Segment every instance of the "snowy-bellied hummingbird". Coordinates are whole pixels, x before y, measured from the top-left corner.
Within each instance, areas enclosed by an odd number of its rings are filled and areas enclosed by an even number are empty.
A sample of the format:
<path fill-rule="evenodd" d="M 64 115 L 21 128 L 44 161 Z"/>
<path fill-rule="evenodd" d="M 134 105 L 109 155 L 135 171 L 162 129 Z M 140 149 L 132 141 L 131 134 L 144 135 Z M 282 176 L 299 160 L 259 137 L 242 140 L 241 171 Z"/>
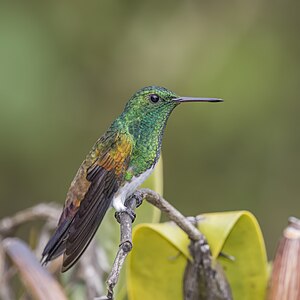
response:
<path fill-rule="evenodd" d="M 152 172 L 160 156 L 163 134 L 168 119 L 173 109 L 181 103 L 190 102 L 220 102 L 224 100 L 216 98 L 203 98 L 181 97 L 166 88 L 155 86 L 150 86 L 141 89 L 134 94 L 127 103 L 123 112 L 111 125 L 107 131 L 99 138 L 79 168 L 69 188 L 63 210 L 58 223 L 57 229 L 47 244 L 42 254 L 42 263 L 44 264 L 63 254 L 63 261 L 62 272 L 66 271 L 75 264 L 88 246 L 102 221 L 105 214 L 109 207 L 113 206 L 117 212 L 126 211 L 125 201 Z"/>

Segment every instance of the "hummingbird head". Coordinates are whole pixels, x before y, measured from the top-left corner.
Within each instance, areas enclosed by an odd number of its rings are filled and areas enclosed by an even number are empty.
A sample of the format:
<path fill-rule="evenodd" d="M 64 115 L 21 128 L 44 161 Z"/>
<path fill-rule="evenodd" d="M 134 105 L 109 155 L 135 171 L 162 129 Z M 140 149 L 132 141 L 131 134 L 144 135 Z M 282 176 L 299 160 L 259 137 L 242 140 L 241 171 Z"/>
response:
<path fill-rule="evenodd" d="M 159 113 L 164 108 L 169 107 L 169 109 L 176 107 L 177 103 L 172 100 L 178 96 L 173 92 L 165 88 L 156 86 L 148 86 L 150 87 L 145 87 L 137 91 L 131 98 L 128 102 L 125 107 L 125 111 L 133 110 L 142 114 L 146 114 L 150 112 L 155 112 Z"/>
<path fill-rule="evenodd" d="M 168 119 L 173 109 L 181 103 L 188 102 L 219 102 L 223 100 L 215 98 L 203 98 L 181 97 L 169 90 L 165 88 L 157 86 L 150 86 L 141 89 L 134 94 L 128 101 L 122 114 L 115 121 L 112 125 L 112 129 L 122 131 L 128 133 L 132 136 L 134 144 L 134 150 L 132 154 L 131 161 L 135 168 L 136 172 L 142 172 L 141 170 L 147 169 L 151 166 L 153 166 L 159 157 L 164 130 Z"/>
<path fill-rule="evenodd" d="M 148 86 L 137 91 L 130 99 L 127 103 L 121 116 L 122 122 L 136 138 L 143 136 L 147 136 L 155 134 L 157 137 L 162 135 L 169 116 L 175 107 L 184 102 L 219 102 L 224 100 L 216 98 L 204 98 L 182 97 L 179 96 L 173 92 L 163 87 L 155 86 Z"/>
<path fill-rule="evenodd" d="M 141 89 L 136 92 L 131 98 L 126 105 L 124 111 L 128 114 L 135 114 L 137 118 L 150 115 L 155 119 L 155 115 L 167 118 L 174 108 L 181 103 L 188 102 L 220 102 L 224 100 L 216 98 L 203 98 L 185 97 L 181 97 L 177 95 L 173 92 L 163 87 L 155 86 L 149 86 Z"/>

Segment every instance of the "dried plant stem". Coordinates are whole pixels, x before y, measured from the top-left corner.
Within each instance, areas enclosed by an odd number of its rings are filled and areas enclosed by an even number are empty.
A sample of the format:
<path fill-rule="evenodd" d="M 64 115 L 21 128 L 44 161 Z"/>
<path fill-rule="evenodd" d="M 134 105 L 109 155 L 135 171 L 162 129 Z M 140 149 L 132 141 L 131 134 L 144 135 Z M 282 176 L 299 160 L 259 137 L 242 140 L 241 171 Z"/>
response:
<path fill-rule="evenodd" d="M 59 215 L 61 211 L 61 207 L 57 205 L 53 204 L 44 204 L 42 203 L 30 208 L 24 210 L 17 213 L 13 216 L 4 218 L 0 222 L 0 235 L 5 236 L 9 235 L 22 224 L 27 222 L 36 220 L 40 219 L 45 220 L 45 219 L 53 221 L 56 223 Z"/>
<path fill-rule="evenodd" d="M 13 288 L 11 287 L 10 280 L 7 280 L 10 274 L 6 264 L 7 263 L 6 254 L 3 250 L 3 240 L 9 236 L 13 236 L 15 231 L 22 225 L 31 222 L 39 220 L 45 221 L 45 223 L 42 227 L 35 251 L 39 257 L 45 244 L 49 238 L 49 231 L 55 229 L 62 207 L 54 203 L 48 204 L 42 203 L 19 212 L 18 212 L 12 216 L 0 220 L 0 274 L 4 275 L 0 278 L 0 299 L 13 299 L 13 296 L 9 297 L 10 294 L 13 295 Z M 93 299 L 96 295 L 103 294 L 104 288 L 99 278 L 104 278 L 108 268 L 108 260 L 104 252 L 97 245 L 94 240 L 87 249 L 85 254 L 78 263 L 78 267 L 72 275 L 73 279 L 75 282 L 79 280 L 85 282 L 87 297 L 87 299 Z M 52 263 L 49 269 L 51 273 L 57 272 L 60 268 L 61 262 L 58 260 Z M 101 257 L 100 259 L 94 260 L 97 256 Z M 101 261 L 101 265 L 97 262 Z M 103 269 L 104 266 L 107 269 Z"/>

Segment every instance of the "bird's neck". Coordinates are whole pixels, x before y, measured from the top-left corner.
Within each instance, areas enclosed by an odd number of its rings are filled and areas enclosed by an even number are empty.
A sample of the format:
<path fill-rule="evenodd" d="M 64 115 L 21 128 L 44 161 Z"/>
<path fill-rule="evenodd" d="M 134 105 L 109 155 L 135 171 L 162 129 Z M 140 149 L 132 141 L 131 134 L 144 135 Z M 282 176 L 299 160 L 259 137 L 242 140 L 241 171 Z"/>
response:
<path fill-rule="evenodd" d="M 131 135 L 134 142 L 133 152 L 132 153 L 130 162 L 130 166 L 133 170 L 135 176 L 138 176 L 154 166 L 158 160 L 160 155 L 161 149 L 162 139 L 164 131 L 169 115 L 171 112 L 167 114 L 156 114 L 146 113 L 141 116 L 136 115 L 132 116 L 128 115 L 128 113 L 124 113 L 115 121 L 115 125 L 118 129 Z"/>

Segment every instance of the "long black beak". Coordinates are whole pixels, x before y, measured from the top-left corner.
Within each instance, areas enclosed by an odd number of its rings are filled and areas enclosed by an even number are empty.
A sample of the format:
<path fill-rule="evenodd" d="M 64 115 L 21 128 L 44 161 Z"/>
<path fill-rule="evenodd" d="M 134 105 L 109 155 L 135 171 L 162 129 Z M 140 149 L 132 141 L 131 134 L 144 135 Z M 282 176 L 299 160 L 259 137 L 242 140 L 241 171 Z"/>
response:
<path fill-rule="evenodd" d="M 188 102 L 223 102 L 223 99 L 215 98 L 202 98 L 186 97 L 178 97 L 180 98 L 176 98 L 172 100 L 179 103 Z"/>

